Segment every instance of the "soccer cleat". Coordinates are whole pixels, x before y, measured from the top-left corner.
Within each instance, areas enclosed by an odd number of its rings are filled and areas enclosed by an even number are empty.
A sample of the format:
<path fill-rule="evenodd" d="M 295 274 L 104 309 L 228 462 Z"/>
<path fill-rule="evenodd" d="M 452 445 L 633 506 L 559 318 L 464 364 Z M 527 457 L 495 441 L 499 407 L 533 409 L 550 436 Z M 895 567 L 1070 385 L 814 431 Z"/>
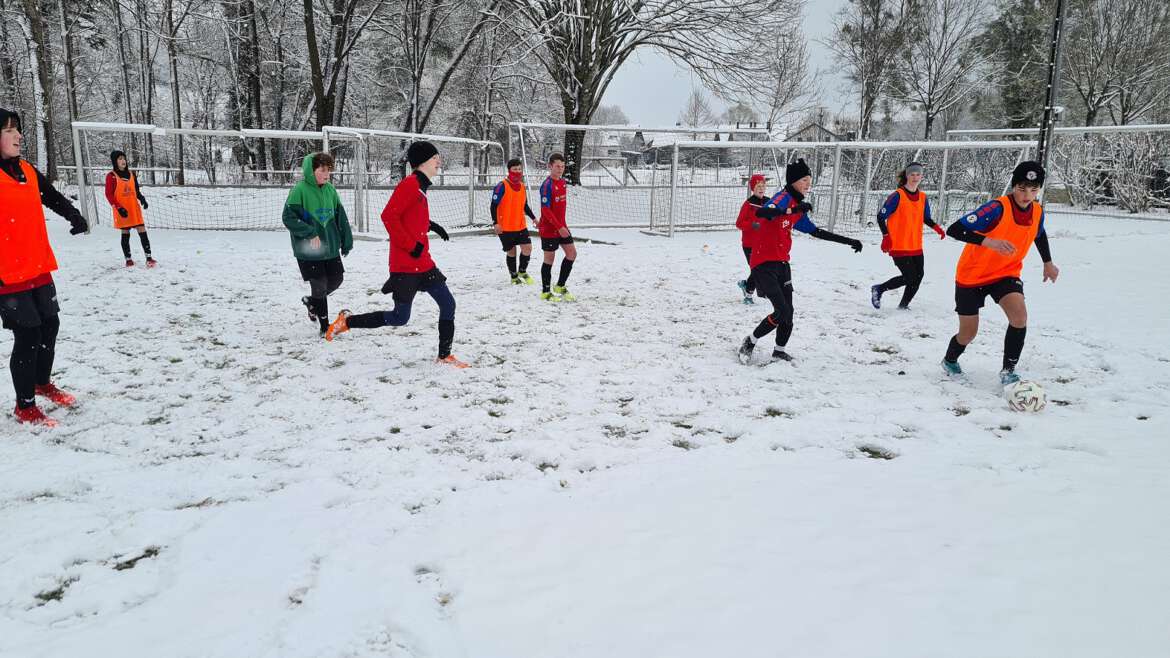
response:
<path fill-rule="evenodd" d="M 19 423 L 26 424 L 39 425 L 50 428 L 58 426 L 58 422 L 45 415 L 36 405 L 23 408 L 16 407 L 14 411 L 14 415 Z"/>
<path fill-rule="evenodd" d="M 910 307 L 906 305 L 899 305 L 896 310 L 905 311 L 909 311 Z"/>
<path fill-rule="evenodd" d="M 332 341 L 335 336 L 348 331 L 347 319 L 352 313 L 348 310 L 342 310 L 335 321 L 331 323 L 325 333 L 325 337 L 327 341 Z"/>
<path fill-rule="evenodd" d="M 76 397 L 60 389 L 50 382 L 49 384 L 35 386 L 35 393 L 50 400 L 58 406 L 70 408 L 76 404 Z"/>
<path fill-rule="evenodd" d="M 746 305 L 754 305 L 755 303 L 754 299 L 750 296 L 746 296 L 742 299 L 742 303 Z"/>
<path fill-rule="evenodd" d="M 785 350 L 781 349 L 774 349 L 772 356 L 772 361 L 785 361 L 790 362 L 794 361 L 793 357 L 786 352 Z"/>
<path fill-rule="evenodd" d="M 745 297 L 749 295 L 748 286 L 746 280 L 740 280 L 737 282 L 737 286 L 741 291 Z"/>
<path fill-rule="evenodd" d="M 883 291 L 880 285 L 871 286 L 871 303 L 875 309 L 880 309 Z"/>
<path fill-rule="evenodd" d="M 1007 386 L 1016 383 L 1020 381 L 1020 376 L 1013 371 L 1015 370 L 1005 369 L 1000 371 L 1000 378 L 1001 386 Z"/>
<path fill-rule="evenodd" d="M 125 264 L 126 267 L 133 267 L 135 264 L 133 260 L 131 259 L 126 259 Z"/>
<path fill-rule="evenodd" d="M 465 369 L 470 367 L 470 365 L 458 359 L 453 355 L 449 355 L 445 357 L 437 359 L 435 363 L 449 365 L 458 369 Z"/>
<path fill-rule="evenodd" d="M 747 365 L 750 361 L 755 345 L 750 336 L 745 338 L 738 351 L 738 358 L 741 364 Z"/>
<path fill-rule="evenodd" d="M 318 318 L 313 309 L 311 298 L 307 296 L 303 296 L 301 299 L 301 303 L 306 307 L 308 315 L 309 320 L 313 322 L 317 322 Z"/>
<path fill-rule="evenodd" d="M 572 302 L 576 301 L 576 297 L 569 292 L 565 286 L 554 286 L 552 290 L 557 295 L 560 297 L 561 301 Z"/>
<path fill-rule="evenodd" d="M 542 292 L 540 296 L 541 300 L 549 302 L 558 302 L 562 301 L 560 297 L 550 292 Z"/>
<path fill-rule="evenodd" d="M 148 268 L 153 268 L 157 266 L 158 264 L 156 260 L 151 257 L 148 256 L 146 260 L 146 264 Z"/>
<path fill-rule="evenodd" d="M 511 275 L 510 282 L 514 285 L 522 285 L 523 281 L 519 275 Z"/>
<path fill-rule="evenodd" d="M 526 272 L 520 272 L 518 275 L 520 279 L 523 283 L 527 285 L 531 285 L 535 283 L 534 279 Z"/>
<path fill-rule="evenodd" d="M 953 362 L 949 361 L 944 358 L 941 362 L 942 367 L 945 373 L 950 376 L 959 376 L 963 375 L 962 369 L 957 361 Z"/>

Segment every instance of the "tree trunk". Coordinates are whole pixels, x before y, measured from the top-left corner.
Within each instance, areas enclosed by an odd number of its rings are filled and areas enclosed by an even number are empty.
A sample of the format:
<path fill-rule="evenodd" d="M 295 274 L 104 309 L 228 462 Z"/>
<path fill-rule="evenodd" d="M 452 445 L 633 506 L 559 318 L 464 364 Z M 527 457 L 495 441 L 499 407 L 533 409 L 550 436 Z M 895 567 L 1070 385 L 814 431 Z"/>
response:
<path fill-rule="evenodd" d="M 173 0 L 166 0 L 165 9 L 168 59 L 170 68 L 173 121 L 174 128 L 182 128 L 182 119 L 180 85 L 176 40 L 177 32 L 174 22 L 173 9 Z M 184 186 L 184 141 L 182 136 L 177 136 L 177 160 L 173 165 L 177 170 L 176 183 Z"/>
<path fill-rule="evenodd" d="M 110 0 L 117 25 L 116 38 L 118 45 L 119 58 L 122 77 L 124 102 L 127 123 L 135 123 L 132 108 L 132 97 L 130 81 L 130 66 L 126 54 L 124 39 L 125 31 L 120 8 L 119 0 Z M 130 150 L 132 155 L 136 155 L 137 147 L 136 133 L 130 133 L 131 146 Z M 24 0 L 28 3 L 33 0 Z"/>
<path fill-rule="evenodd" d="M 34 103 L 37 109 L 36 115 L 38 138 L 38 165 L 49 180 L 57 180 L 53 114 L 53 81 L 51 54 L 47 41 L 47 32 L 36 0 L 22 0 L 30 39 L 30 57 L 36 61 L 31 62 L 35 74 L 34 87 Z"/>
<path fill-rule="evenodd" d="M 266 128 L 263 116 L 262 97 L 261 58 L 258 40 L 258 34 L 255 5 L 253 0 L 243 0 L 242 9 L 246 14 L 248 33 L 249 66 L 246 72 L 248 83 L 249 96 L 252 106 L 252 116 L 255 123 L 252 127 L 260 129 Z M 263 170 L 268 170 L 265 139 L 259 139 L 257 151 L 259 168 Z"/>
<path fill-rule="evenodd" d="M 320 130 L 331 122 L 331 118 L 325 95 L 325 85 L 317 39 L 313 8 L 313 0 L 303 0 L 303 13 L 311 75 L 311 86 L 315 101 L 316 128 Z"/>
<path fill-rule="evenodd" d="M 77 100 L 76 77 L 74 47 L 72 33 L 65 16 L 65 6 L 66 0 L 59 0 L 58 4 L 60 27 L 62 35 L 66 89 L 66 97 L 70 123 L 77 121 L 80 114 Z"/>

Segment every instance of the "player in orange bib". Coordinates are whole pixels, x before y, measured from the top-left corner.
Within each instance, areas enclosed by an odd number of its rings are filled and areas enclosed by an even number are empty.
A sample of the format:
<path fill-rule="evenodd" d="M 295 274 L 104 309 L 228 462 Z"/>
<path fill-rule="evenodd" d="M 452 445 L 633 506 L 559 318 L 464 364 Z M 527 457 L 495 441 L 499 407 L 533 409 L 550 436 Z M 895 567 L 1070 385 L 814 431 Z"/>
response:
<path fill-rule="evenodd" d="M 952 375 L 963 374 L 957 360 L 978 332 L 979 311 L 988 295 L 1003 309 L 1009 323 L 1004 342 L 1004 353 L 1000 380 L 1004 386 L 1020 380 L 1015 370 L 1024 345 L 1027 321 L 1027 313 L 1021 277 L 1022 265 L 1031 245 L 1035 244 L 1043 262 L 1043 280 L 1055 282 L 1060 272 L 1053 262 L 1045 229 L 1043 208 L 1036 201 L 1045 178 L 1045 171 L 1038 162 L 1028 161 L 1018 165 L 1012 173 L 1010 194 L 990 201 L 953 223 L 946 234 L 967 244 L 958 261 L 956 275 L 956 311 L 959 316 L 959 331 L 951 340 L 942 363 L 945 373 Z"/>
<path fill-rule="evenodd" d="M 149 208 L 149 204 L 142 194 L 137 176 L 129 169 L 126 154 L 119 150 L 111 152 L 112 171 L 107 174 L 105 184 L 105 195 L 112 208 L 114 228 L 121 230 L 121 245 L 127 267 L 134 266 L 130 250 L 130 229 L 137 230 L 148 267 L 154 267 L 158 264 L 152 257 L 150 244 L 144 223 L 142 210 Z"/>
<path fill-rule="evenodd" d="M 942 228 L 932 220 L 930 205 L 925 193 L 919 189 L 924 173 L 924 165 L 912 161 L 898 176 L 898 187 L 888 198 L 878 214 L 877 221 L 883 236 L 881 250 L 892 257 L 901 274 L 871 288 L 871 304 L 880 309 L 882 293 L 905 286 L 898 308 L 906 311 L 918 290 L 924 275 L 923 236 L 923 225 L 929 226 L 942 239 L 946 238 Z"/>
<path fill-rule="evenodd" d="M 536 218 L 527 201 L 526 190 L 523 180 L 523 168 L 521 159 L 513 158 L 507 162 L 508 174 L 507 179 L 501 182 L 494 188 L 490 208 L 494 229 L 506 254 L 506 264 L 512 284 L 533 284 L 534 280 L 527 272 L 527 267 L 530 261 L 532 246 L 526 218 Z M 519 262 L 517 264 L 517 247 L 520 247 Z"/>

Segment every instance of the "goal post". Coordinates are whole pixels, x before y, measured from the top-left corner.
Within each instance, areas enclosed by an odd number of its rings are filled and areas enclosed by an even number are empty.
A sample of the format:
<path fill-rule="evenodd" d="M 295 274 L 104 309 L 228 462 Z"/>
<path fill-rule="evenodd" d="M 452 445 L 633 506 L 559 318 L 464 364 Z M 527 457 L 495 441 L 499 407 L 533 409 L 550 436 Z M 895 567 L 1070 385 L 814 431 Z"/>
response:
<path fill-rule="evenodd" d="M 1036 143 L 1023 141 L 965 143 L 961 142 L 743 142 L 686 141 L 675 143 L 669 185 L 657 190 L 651 226 L 664 227 L 669 236 L 675 231 L 732 228 L 740 207 L 747 195 L 746 183 L 753 173 L 765 174 L 770 195 L 784 187 L 784 164 L 803 158 L 814 176 L 809 200 L 814 206 L 813 220 L 828 229 L 842 234 L 859 235 L 876 226 L 876 215 L 887 196 L 897 187 L 897 173 L 912 160 L 924 164 L 927 173 L 922 187 L 931 200 L 934 217 L 945 223 L 950 215 L 1004 193 L 1013 168 L 1031 152 Z M 736 176 L 730 180 L 712 172 L 711 162 L 716 158 L 735 167 Z M 780 164 L 774 168 L 753 168 L 749 162 L 768 162 L 770 158 Z M 766 157 L 751 157 L 755 150 Z"/>
<path fill-rule="evenodd" d="M 437 146 L 445 162 L 430 193 L 431 211 L 435 221 L 454 229 L 488 223 L 488 181 L 502 170 L 503 147 L 497 143 L 444 135 L 416 134 L 330 126 L 321 131 L 223 130 L 160 127 L 147 124 L 75 122 L 73 126 L 75 165 L 72 170 L 81 210 L 91 225 L 110 224 L 113 218 L 102 188 L 105 175 L 111 168 L 110 153 L 116 149 L 126 153 L 149 202 L 146 221 L 153 228 L 232 230 L 283 230 L 282 210 L 290 188 L 303 177 L 302 162 L 305 155 L 318 151 L 330 151 L 336 163 L 332 179 L 356 232 L 381 232 L 379 217 L 393 187 L 409 171 L 404 154 L 410 143 L 424 138 Z"/>

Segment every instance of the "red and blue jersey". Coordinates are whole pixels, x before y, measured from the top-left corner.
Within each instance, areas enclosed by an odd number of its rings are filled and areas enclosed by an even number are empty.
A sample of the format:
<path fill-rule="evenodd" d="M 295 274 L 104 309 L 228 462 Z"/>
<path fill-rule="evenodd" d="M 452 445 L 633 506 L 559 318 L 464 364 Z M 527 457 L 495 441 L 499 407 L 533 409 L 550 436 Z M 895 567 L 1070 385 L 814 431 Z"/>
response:
<path fill-rule="evenodd" d="M 541 207 L 538 228 L 540 237 L 558 237 L 560 228 L 567 228 L 566 218 L 567 196 L 567 184 L 565 178 L 553 179 L 550 175 L 540 186 Z"/>
<path fill-rule="evenodd" d="M 749 266 L 754 268 L 763 263 L 776 261 L 785 262 L 789 261 L 792 240 L 791 233 L 793 229 L 812 235 L 818 228 L 808 217 L 807 213 L 802 212 L 777 216 L 770 220 L 760 218 L 752 224 L 754 233 L 750 244 L 752 251 Z M 795 207 L 799 202 L 786 188 L 774 196 L 762 207 L 766 209 L 774 208 L 788 210 Z"/>

